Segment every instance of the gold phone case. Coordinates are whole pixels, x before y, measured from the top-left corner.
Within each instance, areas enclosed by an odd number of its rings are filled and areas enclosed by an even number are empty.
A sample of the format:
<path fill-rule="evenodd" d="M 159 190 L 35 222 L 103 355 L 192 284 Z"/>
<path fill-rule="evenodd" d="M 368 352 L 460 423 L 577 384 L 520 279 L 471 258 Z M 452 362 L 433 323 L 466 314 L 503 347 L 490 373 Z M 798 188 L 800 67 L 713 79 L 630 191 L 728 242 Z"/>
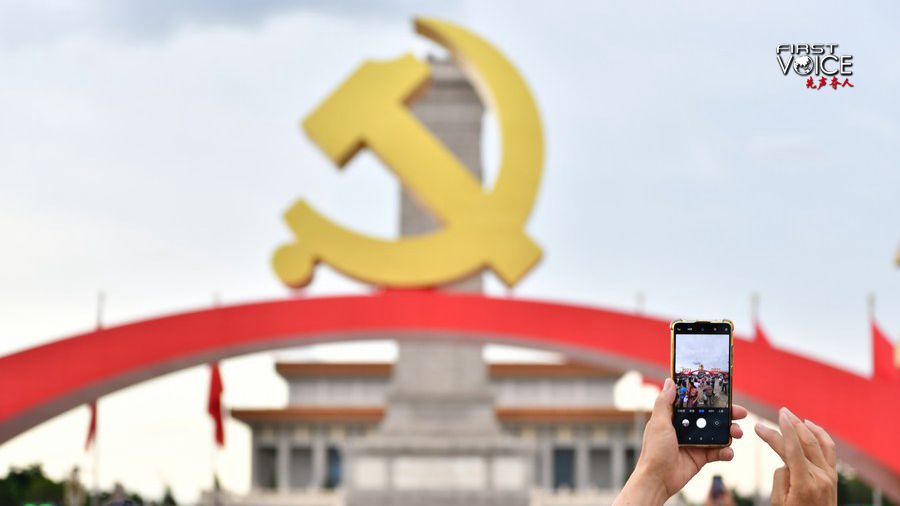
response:
<path fill-rule="evenodd" d="M 732 413 L 734 380 L 733 376 L 734 360 L 734 339 L 733 335 L 734 329 L 733 321 L 725 319 L 704 321 L 700 320 L 675 319 L 670 324 L 670 378 L 675 381 L 674 342 L 674 328 L 677 323 L 698 323 L 721 324 L 727 324 L 730 329 L 729 334 L 730 358 L 729 369 L 730 387 L 728 390 L 729 395 L 728 399 L 729 419 L 731 421 Z M 729 426 L 729 436 L 727 444 L 680 444 L 680 446 L 717 448 L 729 447 L 732 443 L 732 439 Z M 674 413 L 673 415 L 673 424 L 674 422 Z"/>

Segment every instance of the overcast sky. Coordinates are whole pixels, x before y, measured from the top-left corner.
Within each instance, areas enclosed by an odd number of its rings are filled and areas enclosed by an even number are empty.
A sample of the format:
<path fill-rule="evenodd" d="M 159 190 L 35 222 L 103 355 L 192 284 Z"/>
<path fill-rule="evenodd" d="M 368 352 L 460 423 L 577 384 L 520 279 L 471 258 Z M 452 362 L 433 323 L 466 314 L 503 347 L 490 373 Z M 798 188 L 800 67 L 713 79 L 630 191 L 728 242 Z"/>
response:
<path fill-rule="evenodd" d="M 675 358 L 675 370 L 680 371 L 686 368 L 693 370 L 702 365 L 708 370 L 713 369 L 728 370 L 729 354 L 728 337 L 724 335 L 679 334 L 676 339 Z"/>
<path fill-rule="evenodd" d="M 749 295 L 761 293 L 761 315 L 774 344 L 867 375 L 871 368 L 865 297 L 877 293 L 879 318 L 891 336 L 900 335 L 900 273 L 891 263 L 900 241 L 900 122 L 897 5 L 891 2 L 608 2 L 415 2 L 299 2 L 5 0 L 0 3 L 0 268 L 0 353 L 14 351 L 92 328 L 96 290 L 106 290 L 108 325 L 209 305 L 216 291 L 225 303 L 282 297 L 286 292 L 268 267 L 272 250 L 291 236 L 279 216 L 295 199 L 306 198 L 322 213 L 358 230 L 387 237 L 397 232 L 398 185 L 390 173 L 364 152 L 341 174 L 301 133 L 297 123 L 365 58 L 441 51 L 412 33 L 411 16 L 419 13 L 451 19 L 487 37 L 512 59 L 529 82 L 542 111 L 547 149 L 544 177 L 528 231 L 544 247 L 545 259 L 515 290 L 515 295 L 632 310 L 637 292 L 645 294 L 647 311 L 660 317 L 731 318 L 740 332 L 749 333 Z M 210 482 L 211 436 L 205 412 L 206 370 L 194 368 L 119 392 L 101 401 L 101 477 L 155 495 L 169 482 L 181 500 L 190 500 Z M 39 460 L 56 477 L 89 460 L 81 451 L 88 412 L 80 407 L 0 447 L 0 469 Z M 798 76 L 782 77 L 775 59 L 775 46 L 790 42 L 835 43 L 854 57 L 853 89 L 809 91 Z M 224 362 L 228 406 L 277 406 L 285 403 L 285 388 L 272 371 L 271 353 Z M 249 438 L 243 425 L 228 422 L 228 449 L 215 459 L 226 487 L 241 491 L 249 485 Z M 358 292 L 364 288 L 320 268 L 310 294 Z M 390 355 L 390 345 L 374 345 L 353 353 L 326 347 L 299 352 L 304 357 Z M 485 158 L 490 181 L 498 147 L 489 123 Z M 489 274 L 489 291 L 503 291 Z"/>

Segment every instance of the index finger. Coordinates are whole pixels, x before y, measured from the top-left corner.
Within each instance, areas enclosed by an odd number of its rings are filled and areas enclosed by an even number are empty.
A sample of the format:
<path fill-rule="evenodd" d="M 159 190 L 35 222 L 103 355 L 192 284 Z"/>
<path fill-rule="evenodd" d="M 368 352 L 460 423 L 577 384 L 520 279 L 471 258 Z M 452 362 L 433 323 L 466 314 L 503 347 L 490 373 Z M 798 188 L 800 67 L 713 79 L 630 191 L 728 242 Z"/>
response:
<path fill-rule="evenodd" d="M 806 472 L 809 463 L 804 454 L 799 437 L 785 407 L 779 411 L 779 424 L 783 438 L 784 443 L 785 463 L 792 472 Z"/>
<path fill-rule="evenodd" d="M 739 420 L 745 418 L 748 414 L 748 410 L 743 406 L 736 404 L 732 404 L 732 420 Z"/>
<path fill-rule="evenodd" d="M 786 458 L 784 450 L 784 443 L 782 435 L 777 430 L 767 427 L 760 422 L 755 425 L 755 430 L 758 436 L 773 449 L 784 462 Z"/>

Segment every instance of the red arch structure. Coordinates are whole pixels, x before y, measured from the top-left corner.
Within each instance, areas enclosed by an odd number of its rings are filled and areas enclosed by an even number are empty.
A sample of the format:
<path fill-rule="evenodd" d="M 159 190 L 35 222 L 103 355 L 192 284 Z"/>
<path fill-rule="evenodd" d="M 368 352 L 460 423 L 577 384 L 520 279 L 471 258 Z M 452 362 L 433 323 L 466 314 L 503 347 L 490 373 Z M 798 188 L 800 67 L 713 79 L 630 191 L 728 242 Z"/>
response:
<path fill-rule="evenodd" d="M 550 349 L 624 370 L 636 369 L 651 379 L 662 380 L 669 372 L 668 321 L 660 319 L 594 308 L 535 301 L 426 291 L 388 291 L 371 295 L 291 299 L 231 306 L 167 316 L 78 335 L 0 358 L 0 443 L 37 424 L 85 402 L 121 388 L 171 371 L 250 352 L 328 341 L 382 337 L 403 338 L 407 336 L 501 342 Z M 772 347 L 763 340 L 752 341 L 738 337 L 735 342 L 734 397 L 765 418 L 775 419 L 778 406 L 789 405 L 796 414 L 815 420 L 837 438 L 841 457 L 894 500 L 900 499 L 900 380 L 891 378 L 867 378 Z"/>

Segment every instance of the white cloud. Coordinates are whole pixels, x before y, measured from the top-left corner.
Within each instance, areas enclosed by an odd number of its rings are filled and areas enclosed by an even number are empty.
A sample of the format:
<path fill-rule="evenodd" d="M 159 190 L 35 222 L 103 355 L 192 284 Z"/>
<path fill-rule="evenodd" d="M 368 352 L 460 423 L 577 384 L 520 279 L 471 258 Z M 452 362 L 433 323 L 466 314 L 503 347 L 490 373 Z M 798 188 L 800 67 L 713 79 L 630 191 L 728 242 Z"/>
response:
<path fill-rule="evenodd" d="M 182 31 L 194 31 L 220 27 L 233 27 L 252 30 L 261 30 L 266 22 L 277 17 L 294 13 L 306 13 L 335 16 L 368 22 L 374 18 L 390 18 L 403 17 L 412 12 L 425 12 L 449 14 L 459 12 L 459 2 L 430 0 L 415 2 L 399 0 L 380 0 L 376 1 L 350 0 L 331 2 L 323 0 L 255 0 L 251 1 L 229 0 L 159 0 L 148 2 L 141 0 L 119 0 L 115 2 L 105 2 L 101 0 L 53 0 L 46 2 L 31 2 L 27 0 L 6 0 L 0 7 L 0 46 L 5 45 L 10 48 L 40 46 L 59 43 L 74 37 L 97 36 L 116 41 L 160 41 L 176 35 Z"/>

